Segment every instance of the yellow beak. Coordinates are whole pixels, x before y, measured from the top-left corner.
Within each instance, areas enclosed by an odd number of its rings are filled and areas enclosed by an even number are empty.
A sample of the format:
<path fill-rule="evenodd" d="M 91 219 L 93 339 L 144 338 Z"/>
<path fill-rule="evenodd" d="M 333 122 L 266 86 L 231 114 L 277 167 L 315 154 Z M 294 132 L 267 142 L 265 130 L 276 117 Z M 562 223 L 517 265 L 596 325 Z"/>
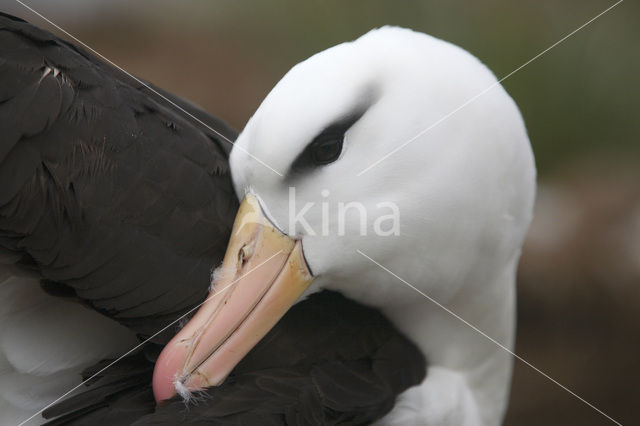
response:
<path fill-rule="evenodd" d="M 279 231 L 264 215 L 257 199 L 249 193 L 242 202 L 235 220 L 231 236 L 221 268 L 215 275 L 211 291 L 206 301 L 194 316 L 164 348 L 156 363 L 153 378 L 153 388 L 156 402 L 175 396 L 176 390 L 185 393 L 221 384 L 235 366 L 267 333 L 296 301 L 313 280 L 303 254 L 301 241 L 295 240 Z"/>

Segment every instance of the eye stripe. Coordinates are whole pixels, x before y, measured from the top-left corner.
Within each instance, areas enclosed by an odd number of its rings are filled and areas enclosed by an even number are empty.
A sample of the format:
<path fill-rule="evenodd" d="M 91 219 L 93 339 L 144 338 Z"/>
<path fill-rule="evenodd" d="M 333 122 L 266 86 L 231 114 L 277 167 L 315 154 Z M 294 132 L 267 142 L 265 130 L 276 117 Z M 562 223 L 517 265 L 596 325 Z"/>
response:
<path fill-rule="evenodd" d="M 343 148 L 345 134 L 362 116 L 366 110 L 364 108 L 341 119 L 335 123 L 327 127 L 314 138 L 296 158 L 292 164 L 287 174 L 287 178 L 293 175 L 307 173 L 314 169 L 334 162 L 339 158 Z"/>

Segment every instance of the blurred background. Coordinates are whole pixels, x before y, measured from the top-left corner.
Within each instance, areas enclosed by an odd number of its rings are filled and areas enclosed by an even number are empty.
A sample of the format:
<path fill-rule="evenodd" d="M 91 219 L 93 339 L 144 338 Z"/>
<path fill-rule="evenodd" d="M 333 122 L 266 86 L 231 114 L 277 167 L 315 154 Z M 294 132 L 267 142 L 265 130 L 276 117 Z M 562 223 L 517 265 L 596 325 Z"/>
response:
<path fill-rule="evenodd" d="M 640 183 L 640 2 L 625 2 L 504 82 L 506 88 L 521 108 L 537 159 L 539 182 L 536 216 L 524 250 L 519 275 L 519 318 L 516 353 L 623 424 L 640 424 Z M 497 0 L 401 1 L 354 0 L 272 1 L 118 0 L 23 0 L 31 6 L 128 71 L 195 102 L 240 130 L 271 88 L 291 66 L 317 52 L 338 43 L 356 38 L 373 27 L 390 24 L 413 28 L 456 43 L 480 58 L 501 78 L 615 2 L 610 0 L 522 1 Z M 565 391 L 517 360 L 506 425 L 595 425 L 612 423 Z M 43 20 L 12 0 L 2 0 L 1 9 L 61 35 Z"/>

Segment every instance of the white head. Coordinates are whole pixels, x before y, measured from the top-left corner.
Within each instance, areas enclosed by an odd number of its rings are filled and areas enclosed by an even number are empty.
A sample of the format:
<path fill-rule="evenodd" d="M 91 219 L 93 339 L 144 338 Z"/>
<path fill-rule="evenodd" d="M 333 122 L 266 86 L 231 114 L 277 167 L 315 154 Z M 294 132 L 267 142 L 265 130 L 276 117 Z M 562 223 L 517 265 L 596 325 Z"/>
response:
<path fill-rule="evenodd" d="M 483 64 L 459 47 L 424 34 L 391 26 L 371 31 L 357 40 L 325 50 L 292 68 L 264 100 L 239 137 L 230 159 L 235 189 L 241 199 L 247 191 L 256 195 L 269 216 L 286 234 L 301 239 L 306 260 L 316 278 L 310 290 L 328 287 L 380 308 L 421 346 L 431 361 L 471 372 L 491 352 L 497 361 L 475 380 L 485 380 L 488 373 L 498 377 L 490 390 L 502 389 L 494 413 L 483 417 L 500 417 L 507 394 L 511 360 L 496 348 L 475 350 L 476 355 L 461 356 L 458 349 L 472 339 L 463 331 L 458 343 L 440 309 L 356 251 L 365 253 L 442 304 L 456 309 L 457 313 L 507 345 L 512 345 L 514 280 L 515 266 L 531 219 L 535 190 L 535 166 L 525 127 L 516 105 Z M 309 146 L 319 134 L 337 123 L 344 123 L 344 144 L 338 157 L 327 164 L 316 165 L 308 158 Z M 378 236 L 374 228 L 376 219 L 394 212 L 389 206 L 396 205 L 399 213 L 399 233 Z M 366 212 L 366 236 L 361 235 L 361 212 L 356 207 L 340 212 L 339 203 L 358 202 Z M 291 217 L 310 202 L 315 204 L 302 215 L 313 232 Z M 290 187 L 295 187 L 296 208 L 290 204 Z M 393 225 L 391 220 L 379 224 L 385 232 Z M 458 108 L 493 85 L 491 89 L 462 108 Z M 279 176 L 255 158 L 284 174 Z M 393 152 L 420 133 L 415 140 Z"/>
<path fill-rule="evenodd" d="M 520 248 L 531 218 L 536 173 L 529 143 L 518 108 L 499 84 L 363 174 L 359 173 L 497 81 L 490 70 L 461 48 L 421 33 L 387 26 L 370 32 L 355 41 L 325 50 L 292 68 L 265 99 L 239 137 L 230 159 L 235 188 L 240 198 L 249 190 L 259 197 L 268 214 L 285 233 L 302 239 L 305 256 L 316 278 L 314 287 L 338 285 L 345 293 L 384 306 L 399 283 L 355 251 L 358 249 L 400 274 L 444 304 L 462 288 L 484 280 L 511 261 Z M 345 132 L 343 148 L 337 160 L 325 165 L 312 165 L 297 172 L 291 165 L 319 133 L 346 118 L 357 119 Z M 374 220 L 393 211 L 377 203 L 392 202 L 399 210 L 400 235 L 376 235 Z M 295 188 L 297 214 L 308 201 L 316 203 L 302 215 L 316 236 L 299 220 L 291 228 L 290 186 Z M 366 208 L 367 236 L 362 236 L 360 211 L 351 207 L 341 216 L 338 203 L 359 202 Z M 255 157 L 282 173 L 283 177 L 256 161 Z M 389 231 L 393 221 L 380 222 L 383 231 Z M 339 221 L 346 216 L 343 235 Z"/>

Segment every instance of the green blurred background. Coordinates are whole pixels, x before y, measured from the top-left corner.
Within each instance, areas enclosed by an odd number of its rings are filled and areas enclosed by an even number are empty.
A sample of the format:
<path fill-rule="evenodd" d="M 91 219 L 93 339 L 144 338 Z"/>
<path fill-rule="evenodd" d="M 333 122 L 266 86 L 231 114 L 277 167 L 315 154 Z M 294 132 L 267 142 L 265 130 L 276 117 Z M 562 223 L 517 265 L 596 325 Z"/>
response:
<path fill-rule="evenodd" d="M 525 247 L 519 275 L 519 305 L 518 354 L 623 424 L 639 424 L 640 320 L 640 2 L 626 1 L 505 81 L 505 87 L 521 108 L 537 159 L 540 187 L 534 223 Z M 268 91 L 292 65 L 325 48 L 355 38 L 374 27 L 389 24 L 413 28 L 456 43 L 480 58 L 500 77 L 506 75 L 614 3 L 606 0 L 528 1 L 489 0 L 409 1 L 322 0 L 232 1 L 153 1 L 23 0 L 128 71 L 195 102 L 241 129 Z M 516 360 L 511 402 L 506 425 L 583 425 L 612 424 L 607 419 L 536 372 Z M 51 26 L 12 0 L 2 0 L 2 9 L 57 33 Z"/>

